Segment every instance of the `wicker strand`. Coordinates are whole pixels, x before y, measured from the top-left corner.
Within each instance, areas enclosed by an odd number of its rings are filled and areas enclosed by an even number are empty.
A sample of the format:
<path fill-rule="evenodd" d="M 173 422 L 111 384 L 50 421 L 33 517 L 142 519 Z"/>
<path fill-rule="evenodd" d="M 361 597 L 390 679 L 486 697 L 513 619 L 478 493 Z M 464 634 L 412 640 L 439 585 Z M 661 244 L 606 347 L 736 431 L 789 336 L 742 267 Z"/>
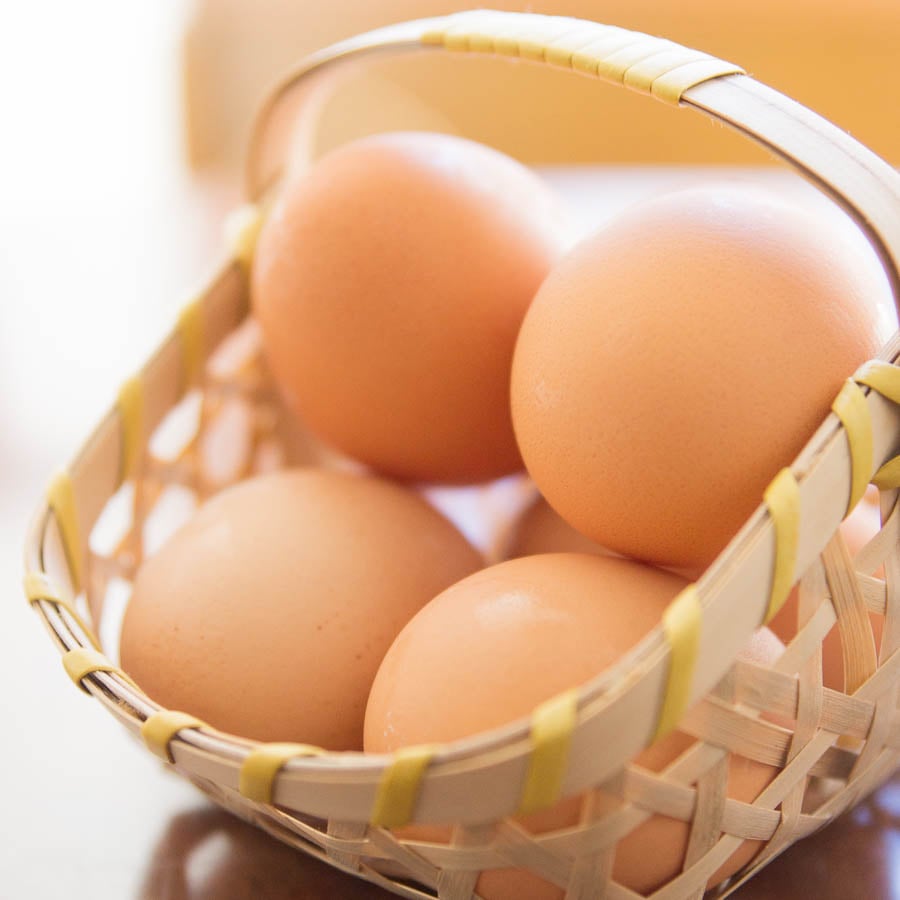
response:
<path fill-rule="evenodd" d="M 264 219 L 262 211 L 259 206 L 252 204 L 244 204 L 231 212 L 226 220 L 224 228 L 226 244 L 233 256 L 246 271 L 250 270 L 255 252 L 255 248 L 261 231 Z"/>
<path fill-rule="evenodd" d="M 572 735 L 577 719 L 577 690 L 570 690 L 547 701 L 539 706 L 532 715 L 531 733 L 532 751 L 527 775 L 518 812 L 526 814 L 550 807 L 560 798 L 567 765 Z"/>
<path fill-rule="evenodd" d="M 700 83 L 726 75 L 744 74 L 741 67 L 662 39 L 592 22 L 533 14 L 521 15 L 510 29 L 505 25 L 508 21 L 502 13 L 479 11 L 447 18 L 442 27 L 427 31 L 422 38 L 423 44 L 458 52 L 485 53 L 514 57 L 568 68 L 648 94 L 668 104 L 677 105 L 686 91 Z"/>
<path fill-rule="evenodd" d="M 900 370 L 892 364 L 900 343 L 860 369 L 835 403 L 835 412 L 794 465 L 773 481 L 764 504 L 714 566 L 667 615 L 667 623 L 619 664 L 548 714 L 440 751 L 401 751 L 385 769 L 380 760 L 328 755 L 312 763 L 303 759 L 316 748 L 248 744 L 211 731 L 186 714 L 160 713 L 103 654 L 83 646 L 102 623 L 103 595 L 112 577 L 132 578 L 142 554 L 142 532 L 169 483 L 200 495 L 207 489 L 199 446 L 229 398 L 247 405 L 255 436 L 275 411 L 266 374 L 249 384 L 243 373 L 207 374 L 205 360 L 246 315 L 254 236 L 248 212 L 247 231 L 208 290 L 183 312 L 176 329 L 141 371 L 141 400 L 123 397 L 48 496 L 28 551 L 29 601 L 50 628 L 71 678 L 136 731 L 143 721 L 151 733 L 148 744 L 215 799 L 289 843 L 405 897 L 458 899 L 470 895 L 483 872 L 517 866 L 561 889 L 568 900 L 638 896 L 614 879 L 617 847 L 637 829 L 661 815 L 686 824 L 690 837 L 684 868 L 656 896 L 661 899 L 697 897 L 712 874 L 746 839 L 768 843 L 740 879 L 880 783 L 897 763 L 900 733 L 897 711 L 900 658 L 899 459 L 886 461 L 900 431 Z M 495 53 L 573 69 L 701 110 L 740 128 L 790 158 L 854 210 L 895 275 L 900 233 L 894 202 L 900 194 L 894 173 L 841 134 L 794 105 L 718 61 L 654 38 L 570 20 L 471 13 L 353 40 L 302 70 L 378 48 L 421 48 L 423 32 L 465 52 Z M 779 608 L 801 573 L 796 635 L 772 668 L 733 662 L 740 642 Z M 877 464 L 883 516 L 882 532 L 852 561 L 839 538 L 817 558 Z M 204 397 L 198 433 L 175 459 L 160 461 L 146 448 L 160 419 L 193 386 Z M 87 549 L 91 528 L 125 473 L 132 474 L 136 490 L 135 519 L 109 558 Z M 508 817 L 528 793 L 538 797 L 524 808 L 545 808 L 567 792 L 580 796 L 578 824 L 537 834 Z M 678 727 L 695 742 L 660 773 L 628 763 L 656 730 Z M 743 757 L 780 772 L 751 803 L 727 796 L 728 758 Z M 847 657 L 849 695 L 822 685 L 822 642 L 837 623 Z M 409 821 L 436 820 L 448 808 L 460 819 L 448 841 L 434 842 L 389 830 Z M 85 591 L 92 620 L 82 622 L 74 602 L 58 600 L 47 587 L 68 582 Z M 884 634 L 876 665 L 869 615 L 884 615 Z M 271 170 L 250 178 L 253 185 L 269 182 Z M 885 581 L 873 575 L 884 563 Z M 238 474 L 253 472 L 251 459 Z"/>
<path fill-rule="evenodd" d="M 793 584 L 796 562 L 800 512 L 800 497 L 799 486 L 792 472 L 788 469 L 783 469 L 771 483 L 765 492 L 764 498 L 775 527 L 775 563 L 772 578 L 770 597 L 765 619 L 763 625 L 769 623 L 780 610 L 787 598 Z"/>
<path fill-rule="evenodd" d="M 175 762 L 171 747 L 171 743 L 178 733 L 185 729 L 198 729 L 207 727 L 203 721 L 189 714 L 178 711 L 168 710 L 160 710 L 145 720 L 140 729 L 140 735 L 149 750 L 170 764 Z"/>
<path fill-rule="evenodd" d="M 177 322 L 177 332 L 181 349 L 182 393 L 186 392 L 196 381 L 201 370 L 204 353 L 204 343 L 202 317 L 202 306 L 200 298 L 185 305 L 179 315 Z"/>
<path fill-rule="evenodd" d="M 24 577 L 24 588 L 27 600 L 32 605 L 43 601 L 54 605 L 58 610 L 63 611 L 72 619 L 97 652 L 101 651 L 100 643 L 93 630 L 82 617 L 73 603 L 63 597 L 59 590 L 45 573 L 31 572 Z"/>
<path fill-rule="evenodd" d="M 71 477 L 68 472 L 60 471 L 52 480 L 47 490 L 47 503 L 56 518 L 62 536 L 64 549 L 73 586 L 76 593 L 80 590 L 83 583 L 83 575 L 81 534 L 76 506 L 74 489 Z"/>
<path fill-rule="evenodd" d="M 78 647 L 65 653 L 62 658 L 63 666 L 73 683 L 86 693 L 91 694 L 83 682 L 86 677 L 96 672 L 105 672 L 114 674 L 134 687 L 137 687 L 129 676 L 100 652 L 91 648 Z"/>
<path fill-rule="evenodd" d="M 391 763 L 386 769 L 379 784 L 370 818 L 371 824 L 377 827 L 394 828 L 407 824 L 412 817 L 421 781 L 426 769 L 438 748 L 433 745 L 424 745 L 404 748 L 394 753 Z"/>
<path fill-rule="evenodd" d="M 833 404 L 832 409 L 842 422 L 849 447 L 851 466 L 851 487 L 846 510 L 848 514 L 862 498 L 872 474 L 874 453 L 872 426 L 864 394 L 856 382 L 849 378 Z"/>
<path fill-rule="evenodd" d="M 134 474 L 143 446 L 143 414 L 144 396 L 143 385 L 139 376 L 133 376 L 124 382 L 119 392 L 116 405 L 120 417 L 122 434 L 121 441 L 121 457 L 119 481 L 124 482 Z"/>
<path fill-rule="evenodd" d="M 320 748 L 304 744 L 286 743 L 269 743 L 260 745 L 250 752 L 245 758 L 240 768 L 239 792 L 250 800 L 262 803 L 272 803 L 278 774 L 291 759 L 322 755 L 324 751 Z"/>
<path fill-rule="evenodd" d="M 670 650 L 671 660 L 666 689 L 659 715 L 655 739 L 659 739 L 674 730 L 677 726 L 688 706 L 693 677 L 699 646 L 702 621 L 702 611 L 696 587 L 691 585 L 681 592 L 663 613 L 663 627 Z"/>

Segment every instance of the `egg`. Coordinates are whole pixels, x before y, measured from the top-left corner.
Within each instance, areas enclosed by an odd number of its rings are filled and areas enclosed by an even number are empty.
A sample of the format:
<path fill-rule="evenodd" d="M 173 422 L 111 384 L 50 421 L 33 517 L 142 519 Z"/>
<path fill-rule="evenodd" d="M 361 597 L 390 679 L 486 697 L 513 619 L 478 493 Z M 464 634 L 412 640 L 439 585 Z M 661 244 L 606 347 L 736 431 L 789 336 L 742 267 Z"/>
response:
<path fill-rule="evenodd" d="M 688 582 L 677 575 L 618 558 L 562 553 L 523 557 L 484 569 L 447 589 L 424 608 L 405 627 L 387 653 L 373 684 L 365 720 L 365 750 L 384 754 L 414 744 L 453 741 L 529 715 L 538 704 L 564 690 L 582 684 L 619 659 L 657 625 L 666 606 Z M 655 814 L 616 846 L 614 879 L 636 891 L 651 891 L 679 872 L 688 842 L 688 824 Z M 483 872 L 475 889 L 488 900 L 559 900 L 565 892 L 526 869 L 500 869 Z M 774 768 L 735 756 L 729 762 L 729 795 L 751 801 L 777 772 Z M 572 796 L 548 809 L 516 820 L 533 834 L 576 825 L 584 798 Z M 637 764 L 659 771 L 691 745 L 693 739 L 677 731 L 640 754 Z M 748 651 L 751 658 L 770 661 L 784 648 L 771 632 L 764 631 Z M 753 857 L 759 845 L 744 843 L 720 869 L 712 883 L 722 880 Z M 447 842 L 450 828 L 414 825 L 399 832 L 408 839 Z"/>
<path fill-rule="evenodd" d="M 571 552 L 604 555 L 609 555 L 609 552 L 577 531 L 552 509 L 545 499 L 538 494 L 513 523 L 509 531 L 503 556 L 508 559 L 543 553 Z"/>
<path fill-rule="evenodd" d="M 139 569 L 123 623 L 120 645 L 122 667 L 160 705 L 189 712 L 219 729 L 252 739 L 309 743 L 332 750 L 361 750 L 366 699 L 381 659 L 403 626 L 436 593 L 479 568 L 482 560 L 453 526 L 415 494 L 377 478 L 310 468 L 279 472 L 245 481 L 213 497 Z"/>
<path fill-rule="evenodd" d="M 840 526 L 840 532 L 852 557 L 856 556 L 869 541 L 880 531 L 881 523 L 879 508 L 871 502 L 870 497 L 877 497 L 877 490 L 870 488 L 867 492 L 866 499 L 859 503 Z M 836 622 L 824 639 L 822 645 L 822 677 L 824 686 L 839 691 L 845 690 L 842 642 L 839 628 Z M 770 622 L 770 629 L 786 644 L 797 635 L 799 596 L 799 587 L 794 587 L 780 611 Z M 884 616 L 870 611 L 869 616 L 876 651 L 880 646 L 884 624 Z M 875 577 L 884 578 L 883 565 L 874 572 Z"/>
<path fill-rule="evenodd" d="M 253 266 L 251 297 L 273 373 L 292 409 L 325 441 L 381 472 L 400 479 L 446 483 L 478 483 L 522 469 L 509 409 L 509 375 L 515 340 L 528 304 L 567 240 L 558 200 L 533 172 L 503 154 L 462 138 L 426 133 L 390 133 L 364 138 L 335 150 L 286 187 L 262 229 Z"/>
<path fill-rule="evenodd" d="M 549 503 L 580 532 L 613 551 L 667 566 L 702 569 L 717 555 L 760 502 L 765 488 L 781 467 L 789 464 L 826 416 L 845 379 L 878 350 L 878 304 L 885 301 L 889 286 L 875 259 L 840 240 L 842 232 L 801 209 L 749 186 L 711 185 L 655 198 L 637 206 L 583 242 L 557 264 L 541 287 L 523 323 L 514 356 L 511 397 L 515 429 L 527 469 Z"/>

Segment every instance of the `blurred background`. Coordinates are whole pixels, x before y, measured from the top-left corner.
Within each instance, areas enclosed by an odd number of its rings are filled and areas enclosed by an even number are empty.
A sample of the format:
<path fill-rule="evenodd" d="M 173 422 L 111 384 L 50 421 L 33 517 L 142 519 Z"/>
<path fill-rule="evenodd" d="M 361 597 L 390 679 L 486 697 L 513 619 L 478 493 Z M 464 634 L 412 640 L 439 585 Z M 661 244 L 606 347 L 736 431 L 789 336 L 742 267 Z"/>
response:
<path fill-rule="evenodd" d="M 461 67 L 451 58 L 386 60 L 342 87 L 323 128 L 326 145 L 352 132 L 380 128 L 397 115 L 405 123 L 459 131 L 533 162 L 760 162 L 763 158 L 753 146 L 697 117 L 684 116 L 654 104 L 636 104 L 626 91 L 606 91 L 599 107 L 595 84 L 563 74 L 478 60 Z M 491 0 L 492 8 L 585 17 L 664 37 L 742 64 L 749 72 L 835 120 L 881 154 L 895 158 L 900 150 L 900 120 L 886 112 L 877 95 L 879 85 L 890 84 L 896 71 L 900 7 L 894 0 L 730 0 L 726 3 L 705 0 L 538 0 L 526 4 L 512 0 Z M 197 0 L 187 31 L 185 47 L 188 152 L 195 165 L 234 164 L 259 91 L 302 53 L 365 29 L 408 18 L 445 13 L 481 5 L 451 0 L 342 0 L 325 5 L 274 0 Z"/>
<path fill-rule="evenodd" d="M 21 550 L 28 517 L 52 471 L 69 459 L 114 397 L 119 383 L 140 365 L 219 257 L 221 219 L 239 200 L 239 163 L 253 109 L 276 74 L 307 51 L 362 30 L 402 19 L 459 10 L 471 4 L 425 0 L 143 0 L 4 0 L 0 44 L 0 576 L 8 616 L 3 629 L 0 794 L 0 898 L 376 897 L 387 896 L 302 857 L 214 809 L 130 742 L 112 718 L 73 689 L 21 593 Z M 340 87 L 322 123 L 320 149 L 362 133 L 396 127 L 446 130 L 483 140 L 538 165 L 569 199 L 579 229 L 586 230 L 642 194 L 723 173 L 764 180 L 806 202 L 821 203 L 802 182 L 770 165 L 761 150 L 703 119 L 562 73 L 476 60 L 429 57 L 386 62 Z M 681 0 L 546 0 L 527 4 L 528 10 L 578 15 L 666 36 L 739 62 L 754 74 L 828 116 L 894 163 L 900 162 L 900 124 L 892 94 L 900 51 L 900 4 L 895 0 Z M 836 825 L 789 853 L 738 895 L 744 897 L 797 896 L 802 889 L 825 897 L 900 897 L 899 786 L 893 783 Z M 493 0 L 499 9 L 523 8 L 523 4 Z"/>

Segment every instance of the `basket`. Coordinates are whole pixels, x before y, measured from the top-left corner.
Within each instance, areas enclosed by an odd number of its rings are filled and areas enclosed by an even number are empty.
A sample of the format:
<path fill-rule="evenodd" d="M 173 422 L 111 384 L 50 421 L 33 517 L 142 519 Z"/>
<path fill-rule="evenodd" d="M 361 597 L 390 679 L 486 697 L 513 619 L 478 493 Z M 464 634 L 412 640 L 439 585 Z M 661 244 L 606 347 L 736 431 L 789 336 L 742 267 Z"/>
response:
<path fill-rule="evenodd" d="M 185 711 L 161 710 L 105 655 L 94 633 L 102 632 L 105 599 L 116 584 L 131 581 L 146 546 L 147 528 L 173 488 L 203 496 L 227 481 L 291 458 L 295 449 L 248 323 L 247 272 L 257 217 L 247 215 L 229 258 L 137 375 L 129 381 L 72 464 L 53 480 L 34 520 L 26 551 L 26 596 L 48 628 L 71 680 L 99 701 L 139 740 L 220 804 L 298 848 L 406 897 L 471 898 L 482 871 L 519 866 L 550 883 L 565 900 L 641 897 L 614 879 L 616 845 L 654 814 L 685 822 L 689 838 L 681 872 L 651 895 L 659 900 L 701 897 L 711 876 L 745 839 L 761 843 L 753 861 L 717 891 L 724 896 L 796 840 L 824 825 L 883 781 L 899 762 L 900 564 L 897 503 L 900 480 L 900 374 L 897 338 L 846 382 L 830 414 L 792 465 L 776 476 L 755 513 L 705 574 L 672 603 L 659 627 L 613 667 L 586 684 L 542 705 L 526 720 L 448 746 L 408 748 L 391 756 L 320 752 L 300 745 L 260 744 L 215 731 Z M 284 126 L 298 98 L 308 126 L 331 72 L 378 53 L 459 51 L 519 58 L 607 80 L 725 122 L 791 163 L 852 215 L 880 254 L 896 294 L 900 296 L 900 175 L 845 133 L 721 60 L 652 37 L 569 18 L 475 11 L 392 26 L 339 43 L 310 57 L 275 90 L 260 117 L 248 168 L 247 199 L 259 203 L 281 175 Z M 798 633 L 772 668 L 735 660 L 756 627 L 771 619 L 799 580 Z M 879 488 L 882 530 L 853 560 L 837 528 L 872 481 Z M 209 436 L 237 408 L 245 436 L 231 473 L 211 478 L 203 451 Z M 727 797 L 728 761 L 733 754 L 778 768 L 778 774 L 751 803 Z M 654 773 L 631 763 L 641 750 L 676 726 L 697 740 L 665 769 Z M 581 796 L 579 825 L 532 834 L 515 817 Z M 841 634 L 846 690 L 822 686 L 821 642 L 836 622 Z M 426 841 L 398 828 L 409 823 L 454 823 L 447 841 Z M 869 612 L 885 616 L 880 646 L 875 646 Z M 106 527 L 117 508 L 119 529 Z"/>

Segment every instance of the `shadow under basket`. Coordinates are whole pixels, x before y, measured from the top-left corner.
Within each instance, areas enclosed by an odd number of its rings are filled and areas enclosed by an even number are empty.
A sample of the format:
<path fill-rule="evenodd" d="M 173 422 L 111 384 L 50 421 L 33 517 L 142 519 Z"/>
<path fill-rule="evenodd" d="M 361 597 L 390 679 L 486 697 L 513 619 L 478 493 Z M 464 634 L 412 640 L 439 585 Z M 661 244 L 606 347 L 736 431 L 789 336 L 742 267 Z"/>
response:
<path fill-rule="evenodd" d="M 114 634 L 116 598 L 126 597 L 137 566 L 165 535 L 165 518 L 243 476 L 293 462 L 319 460 L 319 451 L 285 415 L 267 375 L 248 310 L 248 271 L 261 208 L 282 173 L 287 121 L 310 127 L 332 75 L 377 52 L 459 52 L 522 59 L 626 86 L 671 104 L 699 110 L 751 137 L 799 169 L 852 215 L 877 249 L 897 295 L 900 248 L 900 176 L 848 135 L 727 63 L 655 38 L 576 19 L 478 11 L 391 26 L 346 41 L 309 57 L 276 88 L 260 115 L 248 163 L 248 199 L 231 256 L 137 375 L 125 383 L 115 403 L 70 466 L 53 480 L 35 518 L 26 549 L 26 596 L 49 629 L 70 677 L 155 753 L 226 808 L 308 853 L 404 896 L 461 900 L 487 888 L 482 872 L 516 867 L 543 881 L 544 896 L 574 898 L 700 898 L 712 876 L 747 839 L 758 848 L 749 864 L 715 890 L 723 896 L 796 840 L 819 828 L 883 782 L 899 762 L 900 568 L 897 501 L 900 482 L 900 374 L 897 338 L 846 382 L 829 415 L 793 464 L 776 476 L 755 513 L 704 575 L 674 600 L 659 627 L 608 671 L 541 706 L 527 720 L 447 746 L 407 748 L 390 756 L 325 752 L 299 745 L 262 744 L 217 732 L 187 712 L 160 709 L 106 655 L 96 635 Z M 680 822 L 687 848 L 677 872 L 642 895 L 616 881 L 616 849 L 653 816 Z M 770 668 L 735 659 L 758 626 L 773 619 L 797 582 L 796 635 Z M 881 531 L 852 559 L 838 529 L 872 481 L 880 491 Z M 728 764 L 739 757 L 773 768 L 773 777 L 754 799 L 728 796 Z M 641 750 L 676 728 L 694 739 L 670 765 L 655 773 L 633 763 Z M 550 808 L 563 798 L 578 798 L 572 825 L 532 834 L 519 817 Z M 821 645 L 833 628 L 840 635 L 844 690 L 823 686 Z M 407 825 L 451 824 L 441 840 L 425 840 Z M 209 451 L 216 444 L 229 447 L 229 460 Z M 871 622 L 883 620 L 877 643 Z"/>

